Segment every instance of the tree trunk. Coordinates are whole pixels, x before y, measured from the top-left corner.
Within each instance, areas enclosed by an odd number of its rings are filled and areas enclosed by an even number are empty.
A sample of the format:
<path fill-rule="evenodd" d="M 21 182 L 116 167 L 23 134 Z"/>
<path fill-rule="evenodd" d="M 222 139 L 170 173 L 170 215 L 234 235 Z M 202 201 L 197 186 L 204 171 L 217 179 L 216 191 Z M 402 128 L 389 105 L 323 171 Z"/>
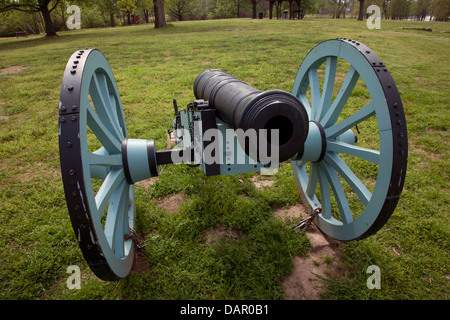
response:
<path fill-rule="evenodd" d="M 63 5 L 60 6 L 61 12 L 61 18 L 63 22 L 66 22 L 65 11 L 68 9 Z M 63 23 L 64 27 L 64 30 L 68 30 L 67 24 L 65 23 Z"/>
<path fill-rule="evenodd" d="M 42 14 L 44 20 L 46 33 L 46 36 L 57 36 L 56 30 L 53 22 L 51 18 L 50 11 L 47 6 L 48 5 L 43 5 L 39 7 Z"/>
<path fill-rule="evenodd" d="M 293 7 L 292 0 L 289 0 L 289 18 L 290 20 L 293 19 Z"/>
<path fill-rule="evenodd" d="M 302 15 L 303 14 L 306 14 L 303 12 L 302 14 L 301 6 L 301 0 L 297 0 L 297 6 L 298 4 L 297 10 L 299 11 L 298 13 L 298 17 L 296 18 L 301 19 L 303 18 Z"/>
<path fill-rule="evenodd" d="M 165 13 L 164 10 L 164 0 L 153 0 L 154 7 L 155 21 L 155 28 L 161 28 L 166 27 Z"/>
<path fill-rule="evenodd" d="M 276 5 L 276 9 L 277 19 L 280 19 L 281 17 L 281 9 L 282 1 L 280 1 L 278 0 L 275 5 Z"/>
<path fill-rule="evenodd" d="M 110 13 L 110 21 L 111 27 L 115 27 L 115 20 L 114 13 Z"/>
<path fill-rule="evenodd" d="M 358 0 L 360 3 L 358 18 L 357 20 L 362 21 L 363 21 L 364 15 L 364 0 Z"/>
<path fill-rule="evenodd" d="M 272 19 L 273 17 L 273 6 L 275 1 L 273 0 L 274 1 L 270 1 L 269 4 L 269 19 Z"/>
<path fill-rule="evenodd" d="M 256 19 L 257 17 L 257 5 L 256 0 L 252 0 L 251 3 L 252 1 L 252 19 Z"/>

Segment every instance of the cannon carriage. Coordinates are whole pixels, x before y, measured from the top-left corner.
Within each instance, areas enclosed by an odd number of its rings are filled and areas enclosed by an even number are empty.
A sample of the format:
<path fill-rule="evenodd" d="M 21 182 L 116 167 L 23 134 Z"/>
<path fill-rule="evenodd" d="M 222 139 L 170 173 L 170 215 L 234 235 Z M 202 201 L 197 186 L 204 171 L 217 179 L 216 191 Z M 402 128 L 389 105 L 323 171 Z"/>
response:
<path fill-rule="evenodd" d="M 407 163 L 407 131 L 402 102 L 393 79 L 385 65 L 373 51 L 358 41 L 341 38 L 320 43 L 309 52 L 300 66 L 291 93 L 277 89 L 261 91 L 219 69 L 209 69 L 199 74 L 194 83 L 194 100 L 181 111 L 174 102 L 175 117 L 171 130 L 180 148 L 158 151 L 152 139 L 134 139 L 129 137 L 119 92 L 110 66 L 102 53 L 95 49 L 77 50 L 68 61 L 62 81 L 59 109 L 59 140 L 61 171 L 68 210 L 77 241 L 89 266 L 98 277 L 105 280 L 117 280 L 127 276 L 133 264 L 136 249 L 134 184 L 139 181 L 158 176 L 158 165 L 183 162 L 191 166 L 199 166 L 206 175 L 224 175 L 248 172 L 273 172 L 281 162 L 290 161 L 298 191 L 303 203 L 312 214 L 297 226 L 304 226 L 313 221 L 322 232 L 333 238 L 344 241 L 362 239 L 376 232 L 386 223 L 396 207 L 403 188 Z M 368 163 L 374 171 L 374 179 L 367 181 L 358 177 L 358 163 Z M 350 97 L 354 93 L 366 96 L 368 101 L 357 107 L 346 108 Z M 347 69 L 340 88 L 335 84 L 342 66 Z M 374 138 L 370 148 L 357 145 L 365 137 Z M 371 124 L 359 134 L 356 128 L 367 122 Z M 358 81 L 363 84 L 364 92 L 355 88 Z"/>

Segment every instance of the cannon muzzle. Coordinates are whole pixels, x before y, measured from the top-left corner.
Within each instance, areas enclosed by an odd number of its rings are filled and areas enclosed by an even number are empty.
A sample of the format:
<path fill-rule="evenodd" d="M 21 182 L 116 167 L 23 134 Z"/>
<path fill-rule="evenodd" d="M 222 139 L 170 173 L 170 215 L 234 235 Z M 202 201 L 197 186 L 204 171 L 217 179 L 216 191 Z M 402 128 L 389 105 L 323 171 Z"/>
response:
<path fill-rule="evenodd" d="M 308 118 L 306 110 L 300 101 L 294 96 L 286 91 L 278 90 L 261 91 L 254 88 L 219 69 L 208 69 L 199 74 L 194 83 L 194 92 L 196 99 L 203 99 L 209 101 L 209 106 L 215 109 L 217 117 L 233 128 L 246 130 L 255 129 L 259 139 L 260 129 L 267 129 L 267 143 L 269 147 L 274 147 L 270 137 L 273 129 L 278 129 L 278 150 L 280 161 L 288 160 L 301 150 L 306 139 L 308 131 Z"/>

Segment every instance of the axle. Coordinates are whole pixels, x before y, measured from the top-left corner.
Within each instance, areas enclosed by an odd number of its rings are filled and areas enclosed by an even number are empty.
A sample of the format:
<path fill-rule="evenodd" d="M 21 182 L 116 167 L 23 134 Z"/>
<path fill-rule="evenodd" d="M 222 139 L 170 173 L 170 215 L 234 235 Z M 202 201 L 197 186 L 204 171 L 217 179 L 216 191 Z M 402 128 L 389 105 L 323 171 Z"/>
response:
<path fill-rule="evenodd" d="M 194 93 L 197 100 L 188 104 L 187 108 L 179 111 L 175 99 L 174 106 L 176 117 L 173 122 L 173 129 L 176 141 L 181 148 L 169 150 L 157 150 L 153 140 L 126 138 L 122 140 L 122 161 L 126 180 L 130 184 L 153 177 L 158 176 L 158 164 L 183 163 L 199 165 L 206 175 L 225 175 L 259 171 L 263 172 L 267 168 L 276 170 L 280 162 L 291 159 L 317 162 L 322 160 L 327 147 L 323 128 L 317 121 L 309 121 L 306 110 L 299 100 L 291 94 L 280 90 L 260 91 L 218 69 L 211 69 L 203 72 L 198 76 L 194 84 Z M 342 140 L 354 146 L 355 138 L 350 128 L 346 133 L 336 138 L 336 142 Z"/>

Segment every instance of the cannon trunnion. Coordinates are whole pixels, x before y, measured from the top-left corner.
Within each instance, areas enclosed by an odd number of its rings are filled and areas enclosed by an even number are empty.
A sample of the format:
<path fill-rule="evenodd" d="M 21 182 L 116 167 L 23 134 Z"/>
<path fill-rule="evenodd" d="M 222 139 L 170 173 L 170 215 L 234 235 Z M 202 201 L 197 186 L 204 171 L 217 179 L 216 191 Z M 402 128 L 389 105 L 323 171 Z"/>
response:
<path fill-rule="evenodd" d="M 70 58 L 66 66 L 61 87 L 59 110 L 59 142 L 61 171 L 68 210 L 77 241 L 90 267 L 99 278 L 106 280 L 117 280 L 127 276 L 133 264 L 136 248 L 134 183 L 159 175 L 158 166 L 162 164 L 179 163 L 200 167 L 206 175 L 225 175 L 248 172 L 275 173 L 281 161 L 290 161 L 295 182 L 302 201 L 312 215 L 299 223 L 301 227 L 313 221 L 323 233 L 342 241 L 362 239 L 376 232 L 388 221 L 400 198 L 406 174 L 407 158 L 407 128 L 401 100 L 393 79 L 385 65 L 373 51 L 358 41 L 341 38 L 320 43 L 309 52 L 299 68 L 291 93 L 280 90 L 261 91 L 219 69 L 208 69 L 199 74 L 194 83 L 194 101 L 181 111 L 174 100 L 175 118 L 170 132 L 174 135 L 178 148 L 158 151 L 152 139 L 129 139 L 119 92 L 111 68 L 102 53 L 96 49 L 76 51 Z"/>

